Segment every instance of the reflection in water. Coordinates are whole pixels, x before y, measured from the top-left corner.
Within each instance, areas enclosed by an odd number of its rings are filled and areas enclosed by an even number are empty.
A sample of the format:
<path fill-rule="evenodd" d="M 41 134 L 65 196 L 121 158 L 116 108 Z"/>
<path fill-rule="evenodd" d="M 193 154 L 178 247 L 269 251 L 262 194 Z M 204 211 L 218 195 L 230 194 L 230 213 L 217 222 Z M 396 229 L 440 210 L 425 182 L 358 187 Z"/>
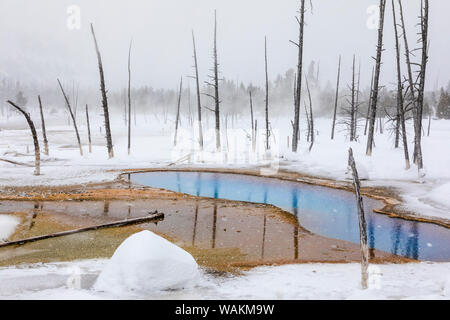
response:
<path fill-rule="evenodd" d="M 372 258 L 374 257 L 375 241 L 374 231 L 374 227 L 373 216 L 371 215 L 369 215 L 368 222 L 368 231 L 369 249 L 369 257 Z"/>
<path fill-rule="evenodd" d="M 418 249 L 419 251 L 418 244 L 418 234 L 419 236 L 418 228 L 418 224 L 419 223 L 415 222 L 412 225 L 411 232 L 407 244 L 407 250 L 406 255 L 415 259 L 419 258 L 418 257 Z"/>
<path fill-rule="evenodd" d="M 401 231 L 402 227 L 401 222 L 400 224 L 398 220 L 394 222 L 393 227 L 392 238 L 393 236 L 392 242 L 393 246 L 391 252 L 392 253 L 397 255 L 400 244 Z"/>
<path fill-rule="evenodd" d="M 266 214 L 264 214 L 263 221 L 263 234 L 262 238 L 261 253 L 261 259 L 264 260 L 264 254 L 265 242 L 266 232 L 267 222 L 267 218 Z"/>
<path fill-rule="evenodd" d="M 193 233 L 192 240 L 192 247 L 195 247 L 195 241 L 197 226 L 198 217 L 199 205 L 197 200 L 195 208 L 194 221 Z"/>
<path fill-rule="evenodd" d="M 110 205 L 109 201 L 104 201 L 103 215 L 106 216 L 108 216 L 109 210 L 109 205 Z"/>
<path fill-rule="evenodd" d="M 198 196 L 270 204 L 290 212 L 298 218 L 302 227 L 316 234 L 331 238 L 344 240 L 359 244 L 359 232 L 357 210 L 353 194 L 345 191 L 274 179 L 232 174 L 225 174 L 198 172 L 152 172 L 150 173 L 134 174 L 130 177 L 133 182 L 159 188 L 176 191 Z M 369 245 L 371 249 L 376 249 L 394 253 L 416 259 L 439 261 L 450 261 L 450 230 L 436 225 L 397 219 L 382 215 L 373 213 L 373 209 L 381 206 L 380 202 L 364 197 L 364 204 L 368 225 Z M 298 243 L 298 233 L 294 230 L 288 233 L 294 232 L 294 248 Z M 268 254 L 266 247 L 264 255 Z"/>
<path fill-rule="evenodd" d="M 140 226 L 166 236 L 187 248 L 192 247 L 196 253 L 200 253 L 201 259 L 212 257 L 226 263 L 257 263 L 261 261 L 272 263 L 294 260 L 307 262 L 312 261 L 334 262 L 346 260 L 359 261 L 359 246 L 342 241 L 329 239 L 308 233 L 298 226 L 297 221 L 267 207 L 244 204 L 238 207 L 226 202 L 198 199 L 187 199 L 174 201 L 142 199 L 130 201 L 89 201 L 77 202 L 69 201 L 57 202 L 51 201 L 45 202 L 46 211 L 53 214 L 52 219 L 57 223 L 61 218 L 64 224 L 68 216 L 80 226 L 88 226 L 132 218 L 147 216 L 150 209 L 165 213 L 165 220 L 156 225 L 152 224 L 144 224 Z M 16 206 L 28 206 L 30 217 L 34 210 L 32 204 L 19 202 Z M 36 225 L 48 222 L 40 219 L 40 213 L 36 218 Z M 337 245 L 344 250 L 337 252 L 332 249 Z M 7 207 L 2 201 L 0 211 Z M 107 215 L 103 214 L 107 207 Z M 201 250 L 207 250 L 204 254 Z M 220 193 L 221 189 L 216 190 Z"/>

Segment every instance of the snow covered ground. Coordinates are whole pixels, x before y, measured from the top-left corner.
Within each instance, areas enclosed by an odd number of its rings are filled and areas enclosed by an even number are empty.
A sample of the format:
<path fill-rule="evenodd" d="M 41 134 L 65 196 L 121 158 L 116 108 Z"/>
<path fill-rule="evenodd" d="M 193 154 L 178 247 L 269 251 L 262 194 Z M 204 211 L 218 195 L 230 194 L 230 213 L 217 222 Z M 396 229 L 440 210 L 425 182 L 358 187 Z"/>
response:
<path fill-rule="evenodd" d="M 394 149 L 392 136 L 386 128 L 384 134 L 376 134 L 376 146 L 372 157 L 365 156 L 366 139 L 362 134 L 363 129 L 359 129 L 359 142 L 349 143 L 343 127 L 338 126 L 335 141 L 330 140 L 331 119 L 316 119 L 317 136 L 313 150 L 309 152 L 304 129 L 301 134 L 300 149 L 297 154 L 292 153 L 286 144 L 291 132 L 290 121 L 285 118 L 272 119 L 272 154 L 270 158 L 261 151 L 263 143 L 259 142 L 257 155 L 251 154 L 247 126 L 248 118 L 228 123 L 228 134 L 222 136 L 223 145 L 230 147 L 228 153 L 214 153 L 215 138 L 211 119 L 205 123 L 205 152 L 194 153 L 196 137 L 183 118 L 177 149 L 173 147 L 173 120 L 164 124 L 149 116 L 141 116 L 132 128 L 132 153 L 128 156 L 126 130 L 123 120 L 112 123 L 115 157 L 108 160 L 103 134 L 100 128 L 101 119 L 92 117 L 93 153 L 88 152 L 86 126 L 79 125 L 85 155 L 80 156 L 72 127 L 59 123 L 54 119 L 48 119 L 47 131 L 50 144 L 50 156 L 42 156 L 42 176 L 33 176 L 33 168 L 0 161 L 0 186 L 62 185 L 112 181 L 117 177 L 120 169 L 165 167 L 172 163 L 195 167 L 252 168 L 271 163 L 273 169 L 281 168 L 310 175 L 342 180 L 346 179 L 348 148 L 352 147 L 360 170 L 367 179 L 362 185 L 395 187 L 404 200 L 404 207 L 420 215 L 450 219 L 450 121 L 438 120 L 432 122 L 431 136 L 422 138 L 426 176 L 419 179 L 417 169 L 414 165 L 407 172 L 404 168 L 403 149 Z M 107 264 L 107 260 L 90 260 L 65 263 L 54 263 L 0 268 L 0 299 L 108 299 L 112 298 L 165 299 L 417 299 L 450 299 L 450 263 L 428 263 L 393 265 L 380 265 L 373 267 L 371 289 L 363 291 L 359 287 L 360 267 L 356 264 L 312 264 L 257 268 L 238 276 L 218 277 L 202 271 L 201 280 L 195 288 L 181 290 L 149 292 L 141 294 L 97 292 L 93 288 L 95 280 Z M 32 165 L 34 160 L 32 141 L 24 119 L 0 120 L 0 158 Z M 14 228 L 14 222 L 4 216 L 0 216 L 0 238 L 8 235 Z M 408 123 L 410 150 L 412 150 L 412 123 Z M 188 154 L 193 154 L 188 161 L 178 161 Z"/>
<path fill-rule="evenodd" d="M 290 120 L 286 118 L 271 118 L 271 125 L 273 132 L 271 143 L 272 153 L 269 158 L 263 153 L 264 137 L 260 137 L 256 154 L 249 152 L 251 145 L 247 136 L 250 132 L 248 119 L 238 119 L 234 122 L 228 121 L 226 135 L 222 133 L 222 144 L 229 152 L 215 153 L 215 136 L 211 117 L 204 122 L 205 152 L 195 152 L 197 131 L 190 128 L 183 117 L 179 131 L 177 148 L 173 148 L 174 121 L 161 122 L 155 117 L 148 115 L 138 116 L 137 125 L 132 125 L 132 155 L 127 155 L 127 130 L 123 121 L 113 121 L 112 126 L 115 157 L 108 160 L 101 124 L 101 117 L 92 116 L 93 152 L 89 154 L 87 146 L 87 130 L 80 118 L 80 132 L 85 155 L 80 156 L 72 127 L 51 118 L 47 120 L 47 128 L 50 145 L 50 157 L 42 156 L 42 176 L 32 176 L 33 168 L 20 166 L 0 161 L 0 186 L 49 185 L 79 184 L 114 180 L 119 173 L 108 170 L 115 169 L 164 167 L 169 164 L 202 167 L 246 168 L 269 164 L 273 167 L 295 171 L 310 175 L 342 180 L 346 179 L 348 148 L 352 146 L 358 166 L 367 179 L 362 185 L 396 187 L 403 199 L 405 208 L 421 215 L 450 219 L 450 121 L 433 119 L 430 137 L 423 137 L 423 150 L 426 176 L 420 179 L 415 165 L 408 170 L 404 170 L 403 150 L 394 148 L 393 136 L 386 122 L 383 135 L 378 133 L 375 138 L 376 147 L 371 158 L 365 155 L 366 138 L 363 134 L 365 123 L 360 122 L 358 142 L 349 143 L 344 126 L 337 124 L 335 141 L 330 140 L 331 119 L 315 119 L 316 137 L 311 153 L 305 137 L 306 124 L 302 123 L 302 128 L 299 153 L 292 153 L 286 142 L 291 133 Z M 33 164 L 34 159 L 32 141 L 24 119 L 19 117 L 0 121 L 0 159 Z M 409 148 L 411 154 L 413 135 L 412 122 L 408 122 Z M 192 154 L 189 161 L 185 161 L 188 154 Z M 36 125 L 41 122 L 36 118 Z"/>
<path fill-rule="evenodd" d="M 339 299 L 450 299 L 450 263 L 426 263 L 399 265 L 378 265 L 371 267 L 370 289 L 364 291 L 360 287 L 360 266 L 356 264 L 308 264 L 271 267 L 258 267 L 239 276 L 216 277 L 202 270 L 200 279 L 196 286 L 185 289 L 162 291 L 134 292 L 126 291 L 120 292 L 111 287 L 111 292 L 102 292 L 92 289 L 99 272 L 107 265 L 107 260 L 85 260 L 68 263 L 53 263 L 4 268 L 0 268 L 0 278 L 2 282 L 0 293 L 0 299 L 199 299 Z"/>

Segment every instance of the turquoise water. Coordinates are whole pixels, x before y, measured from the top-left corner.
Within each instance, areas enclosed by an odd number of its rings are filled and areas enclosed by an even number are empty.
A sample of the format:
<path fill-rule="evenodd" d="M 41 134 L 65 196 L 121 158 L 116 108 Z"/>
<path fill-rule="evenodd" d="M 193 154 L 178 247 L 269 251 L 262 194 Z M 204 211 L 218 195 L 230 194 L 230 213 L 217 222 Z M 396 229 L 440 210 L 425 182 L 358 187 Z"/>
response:
<path fill-rule="evenodd" d="M 183 193 L 195 196 L 270 204 L 283 209 L 297 216 L 300 225 L 312 232 L 326 237 L 359 243 L 359 232 L 357 211 L 354 193 L 345 191 L 270 178 L 233 174 L 197 172 L 150 172 L 144 173 L 130 174 L 130 180 L 134 183 Z M 369 245 L 372 248 L 415 259 L 434 261 L 450 261 L 450 230 L 433 224 L 410 221 L 396 218 L 391 218 L 385 215 L 373 213 L 373 208 L 382 208 L 382 202 L 364 197 Z"/>

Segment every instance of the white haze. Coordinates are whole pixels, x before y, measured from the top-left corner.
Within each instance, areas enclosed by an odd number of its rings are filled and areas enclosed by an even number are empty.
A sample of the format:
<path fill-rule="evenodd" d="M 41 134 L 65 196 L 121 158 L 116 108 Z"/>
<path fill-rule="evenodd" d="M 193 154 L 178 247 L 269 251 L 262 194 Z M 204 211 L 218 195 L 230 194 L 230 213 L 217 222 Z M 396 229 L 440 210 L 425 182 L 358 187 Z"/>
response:
<path fill-rule="evenodd" d="M 176 88 L 180 75 L 192 75 L 192 52 L 191 29 L 196 31 L 201 79 L 205 80 L 211 66 L 214 8 L 218 11 L 218 38 L 220 69 L 224 77 L 242 82 L 261 84 L 264 78 L 264 35 L 268 37 L 270 79 L 296 65 L 296 48 L 288 41 L 298 39 L 298 27 L 294 18 L 299 8 L 299 0 L 144 0 L 113 1 L 109 0 L 42 0 L 38 1 L 22 0 L 2 0 L 0 4 L 0 45 L 0 77 L 7 76 L 23 83 L 45 86 L 56 86 L 56 78 L 60 77 L 66 81 L 75 81 L 86 87 L 98 86 L 98 74 L 95 54 L 89 27 L 90 22 L 94 23 L 105 66 L 107 86 L 112 89 L 125 87 L 127 82 L 127 54 L 130 38 L 134 39 L 132 56 L 133 86 L 148 85 L 157 88 Z M 305 55 L 306 67 L 311 60 L 320 61 L 320 76 L 323 83 L 328 80 L 334 82 L 338 55 L 343 54 L 343 81 L 349 82 L 352 54 L 356 54 L 361 61 L 363 86 L 369 85 L 377 36 L 377 32 L 366 25 L 369 16 L 366 11 L 369 6 L 378 4 L 379 0 L 313 0 L 314 10 L 306 14 Z M 445 85 L 450 78 L 450 39 L 447 32 L 450 28 L 450 2 L 446 0 L 433 0 L 430 4 L 430 33 L 431 47 L 428 74 L 428 89 L 435 89 L 437 85 Z M 385 50 L 382 84 L 389 85 L 395 78 L 391 1 L 387 1 Z M 421 0 L 403 0 L 411 47 L 416 45 L 416 28 Z M 78 5 L 81 9 L 81 30 L 69 30 L 66 25 L 68 15 L 66 11 L 70 5 Z"/>

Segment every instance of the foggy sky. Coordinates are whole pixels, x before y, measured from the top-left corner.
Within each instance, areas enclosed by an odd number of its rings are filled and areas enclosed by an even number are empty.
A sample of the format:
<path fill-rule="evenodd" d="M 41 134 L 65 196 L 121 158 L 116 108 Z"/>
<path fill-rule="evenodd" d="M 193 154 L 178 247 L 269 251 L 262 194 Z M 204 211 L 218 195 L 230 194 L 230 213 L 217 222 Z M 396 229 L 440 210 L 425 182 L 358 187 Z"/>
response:
<path fill-rule="evenodd" d="M 296 48 L 289 41 L 298 39 L 298 26 L 294 18 L 299 8 L 299 0 L 130 0 L 126 1 L 98 0 L 1 0 L 0 5 L 0 76 L 7 75 L 23 82 L 49 86 L 56 85 L 57 76 L 65 81 L 76 81 L 82 86 L 98 86 L 98 74 L 96 57 L 88 23 L 93 21 L 103 58 L 107 86 L 113 90 L 127 85 L 127 59 L 129 42 L 133 37 L 132 64 L 133 73 L 132 80 L 133 86 L 149 85 L 158 88 L 175 88 L 180 76 L 192 75 L 192 50 L 191 29 L 195 30 L 200 68 L 200 78 L 204 81 L 212 65 L 212 50 L 214 9 L 217 9 L 218 27 L 218 43 L 220 70 L 224 77 L 249 83 L 262 84 L 264 77 L 264 36 L 268 37 L 269 75 L 272 80 L 276 75 L 296 66 L 297 54 Z M 352 55 L 356 54 L 361 63 L 363 85 L 369 85 L 378 31 L 369 29 L 366 24 L 369 17 L 366 11 L 369 6 L 378 4 L 379 0 L 313 0 L 313 13 L 309 9 L 306 15 L 304 61 L 307 66 L 312 59 L 320 62 L 320 76 L 323 82 L 330 80 L 334 87 L 338 55 L 343 54 L 343 83 L 350 80 Z M 445 85 L 450 79 L 450 20 L 448 16 L 450 5 L 449 0 L 431 0 L 430 5 L 430 59 L 428 73 L 428 89 L 434 89 L 436 85 Z M 394 44 L 391 1 L 387 0 L 386 17 L 382 84 L 389 86 L 395 77 Z M 420 0 L 403 0 L 411 47 L 415 46 Z M 69 5 L 78 5 L 81 10 L 81 30 L 69 30 L 66 25 L 68 15 L 66 11 Z"/>

